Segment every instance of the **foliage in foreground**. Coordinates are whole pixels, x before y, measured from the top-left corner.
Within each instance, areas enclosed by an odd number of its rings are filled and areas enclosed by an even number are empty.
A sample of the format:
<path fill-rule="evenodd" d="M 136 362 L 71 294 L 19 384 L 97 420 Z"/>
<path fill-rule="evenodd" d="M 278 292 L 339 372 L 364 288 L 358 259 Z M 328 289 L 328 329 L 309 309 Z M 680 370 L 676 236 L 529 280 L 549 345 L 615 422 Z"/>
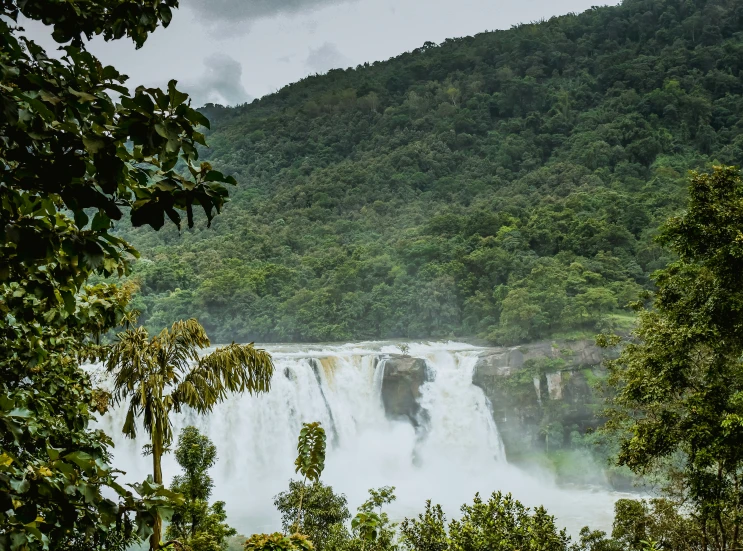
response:
<path fill-rule="evenodd" d="M 326 443 L 326 433 L 319 422 L 312 423 L 304 423 L 299 435 L 297 445 L 298 456 L 295 460 L 295 472 L 304 475 L 301 489 L 294 527 L 294 532 L 298 534 L 302 529 L 303 499 L 307 480 L 317 483 L 325 467 Z"/>
<path fill-rule="evenodd" d="M 147 482 L 130 491 L 118 485 L 109 462 L 110 439 L 88 427 L 95 406 L 90 381 L 79 365 L 85 358 L 98 357 L 97 338 L 125 320 L 130 291 L 106 285 L 87 286 L 90 276 L 121 276 L 137 252 L 111 229 L 127 215 L 133 227 L 162 228 L 166 216 L 180 228 L 181 212 L 192 227 L 194 206 L 210 221 L 227 200 L 224 184 L 236 182 L 198 161 L 197 144 L 206 145 L 198 126 L 208 126 L 208 119 L 190 107 L 188 97 L 170 81 L 167 90 L 140 87 L 132 92 L 124 86 L 127 77 L 100 62 L 85 49 L 85 40 L 98 36 L 108 41 L 129 37 L 138 48 L 159 25 L 168 26 L 178 0 L 102 0 L 94 2 L 61 2 L 50 0 L 6 0 L 0 6 L 0 292 L 0 548 L 18 550 L 93 548 L 129 535 L 127 515 L 136 513 L 136 535 L 146 537 L 169 493 L 160 485 Z M 53 27 L 53 38 L 61 45 L 60 59 L 47 55 L 41 47 L 22 37 L 17 22 L 24 17 Z M 114 500 L 102 497 L 105 486 L 113 490 Z M 186 168 L 184 173 L 174 171 L 177 162 Z"/>
<path fill-rule="evenodd" d="M 648 501 L 642 500 L 620 499 L 615 505 L 615 516 L 613 524 L 612 539 L 623 549 L 635 551 L 646 551 L 647 542 L 656 542 L 660 548 L 677 551 L 696 550 L 704 550 L 703 538 L 698 526 L 690 516 L 681 514 L 678 505 L 669 500 L 660 498 L 656 498 Z"/>
<path fill-rule="evenodd" d="M 472 551 L 489 551 L 495 549 L 537 549 L 545 551 L 568 551 L 570 539 L 564 530 L 558 530 L 552 517 L 541 507 L 536 508 L 533 512 L 511 496 L 497 492 L 492 495 L 489 500 L 483 501 L 478 494 L 471 505 L 462 505 L 462 519 L 451 521 L 447 527 L 445 523 L 445 516 L 440 506 L 427 502 L 425 512 L 416 519 L 406 519 L 401 526 L 402 539 L 409 548 L 416 551 L 443 551 L 465 549 Z"/>
<path fill-rule="evenodd" d="M 257 534 L 252 536 L 245 542 L 244 547 L 246 551 L 312 551 L 314 548 L 308 537 L 300 534 L 293 534 L 289 536 L 279 533 L 272 534 Z"/>
<path fill-rule="evenodd" d="M 181 431 L 175 452 L 176 460 L 183 470 L 183 474 L 175 476 L 170 488 L 173 492 L 183 495 L 184 503 L 176 508 L 166 531 L 166 540 L 177 540 L 185 551 L 225 551 L 228 537 L 236 535 L 237 531 L 226 524 L 225 502 L 208 503 L 214 484 L 207 471 L 216 464 L 217 454 L 216 448 L 208 437 L 199 433 L 195 427 L 189 426 Z"/>
<path fill-rule="evenodd" d="M 397 524 L 392 522 L 387 513 L 382 510 L 384 506 L 395 501 L 394 487 L 384 487 L 369 490 L 370 497 L 359 507 L 356 514 L 351 523 L 351 538 L 341 548 L 350 550 L 375 551 L 391 551 L 397 548 L 396 541 L 396 530 Z"/>
<path fill-rule="evenodd" d="M 334 493 L 331 487 L 326 485 L 319 481 L 307 486 L 303 482 L 291 480 L 287 491 L 279 493 L 274 500 L 274 505 L 281 514 L 283 530 L 288 533 L 294 528 L 298 514 L 300 499 L 302 500 L 302 532 L 309 537 L 317 551 L 324 551 L 328 547 L 333 547 L 333 540 L 337 540 L 339 534 L 346 534 L 344 523 L 351 518 L 345 495 Z"/>
<path fill-rule="evenodd" d="M 211 345 L 204 329 L 195 319 L 175 322 L 170 329 L 164 329 L 157 335 L 150 338 L 146 329 L 141 326 L 119 333 L 114 344 L 106 351 L 105 362 L 106 370 L 113 375 L 113 404 L 126 403 L 127 413 L 122 430 L 129 439 L 136 436 L 138 418 L 142 419 L 143 427 L 150 437 L 151 443 L 147 450 L 153 459 L 153 478 L 155 483 L 162 484 L 163 478 L 161 460 L 173 439 L 171 413 L 178 413 L 186 406 L 201 414 L 209 413 L 217 403 L 221 402 L 231 393 L 238 392 L 261 393 L 269 390 L 273 369 L 272 359 L 266 352 L 249 345 L 232 344 L 215 350 L 203 356 L 199 353 Z M 155 550 L 160 541 L 162 525 L 156 517 L 150 547 Z"/>
<path fill-rule="evenodd" d="M 680 507 L 671 500 L 657 498 L 649 500 L 620 499 L 615 505 L 615 516 L 611 535 L 584 527 L 575 542 L 555 524 L 555 520 L 541 506 L 530 510 L 509 494 L 495 493 L 485 502 L 478 494 L 472 502 L 461 507 L 461 519 L 448 523 L 441 507 L 427 502 L 425 511 L 414 519 L 405 519 L 399 526 L 391 522 L 382 507 L 394 500 L 394 488 L 370 489 L 370 498 L 360 507 L 349 532 L 343 523 L 349 516 L 344 495 L 335 495 L 331 487 L 318 483 L 308 487 L 306 509 L 307 535 L 319 551 L 394 551 L 401 548 L 410 551 L 491 551 L 495 549 L 533 549 L 547 551 L 648 551 L 656 549 L 671 551 L 700 551 L 704 550 L 702 535 L 692 516 L 683 513 Z M 294 518 L 293 508 L 299 500 L 300 486 L 292 481 L 289 491 L 277 495 L 275 503 L 280 512 L 285 529 L 291 528 Z"/>
<path fill-rule="evenodd" d="M 317 551 L 391 551 L 396 548 L 396 524 L 391 522 L 383 507 L 395 500 L 394 488 L 390 487 L 369 490 L 369 498 L 359 508 L 351 523 L 351 531 L 347 528 L 346 521 L 351 519 L 345 495 L 335 494 L 332 488 L 318 481 L 305 489 L 304 485 L 292 480 L 289 485 L 289 490 L 276 495 L 274 502 L 282 517 L 282 527 L 287 531 L 294 528 L 298 504 L 303 501 L 303 514 L 302 531 L 310 540 Z"/>
<path fill-rule="evenodd" d="M 705 549 L 712 547 L 721 551 L 739 548 L 743 508 L 743 304 L 743 183 L 739 169 L 732 167 L 716 167 L 712 173 L 694 173 L 691 179 L 688 208 L 681 216 L 670 219 L 661 231 L 661 241 L 680 259 L 655 275 L 657 290 L 649 308 L 640 308 L 638 325 L 631 339 L 626 342 L 618 359 L 609 363 L 611 383 L 616 389 L 609 425 L 622 439 L 618 462 L 641 474 L 663 472 L 668 478 L 667 494 L 687 509 Z M 619 337 L 603 337 L 602 345 L 619 344 Z"/>

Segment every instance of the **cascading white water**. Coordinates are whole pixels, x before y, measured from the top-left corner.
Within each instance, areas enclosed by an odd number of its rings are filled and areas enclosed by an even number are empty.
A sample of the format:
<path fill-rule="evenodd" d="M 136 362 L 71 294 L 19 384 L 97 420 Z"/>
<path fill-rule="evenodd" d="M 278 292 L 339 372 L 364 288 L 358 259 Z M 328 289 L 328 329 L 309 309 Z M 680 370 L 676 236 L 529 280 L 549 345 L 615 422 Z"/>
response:
<path fill-rule="evenodd" d="M 413 516 L 422 511 L 426 498 L 441 504 L 450 516 L 456 516 L 460 505 L 470 501 L 476 492 L 486 495 L 495 490 L 509 492 L 529 506 L 542 504 L 575 534 L 585 524 L 604 529 L 610 525 L 615 495 L 605 490 L 560 489 L 548 478 L 536 476 L 509 465 L 487 399 L 481 389 L 471 383 L 479 349 L 468 345 L 453 343 L 410 344 L 410 355 L 426 359 L 430 379 L 421 388 L 420 404 L 427 421 L 416 431 L 410 423 L 387 419 L 381 397 L 385 357 L 398 351 L 394 345 L 368 343 L 356 345 L 318 347 L 288 346 L 267 346 L 277 366 L 270 393 L 256 396 L 244 395 L 233 397 L 205 417 L 186 412 L 174 419 L 176 434 L 182 427 L 193 424 L 210 437 L 218 449 L 219 460 L 212 473 L 215 481 L 214 499 L 226 501 L 230 523 L 244 534 L 280 530 L 280 517 L 273 505 L 273 496 L 286 489 L 293 473 L 296 439 L 303 422 L 321 421 L 328 434 L 329 448 L 323 480 L 347 496 L 352 510 L 365 500 L 368 488 L 395 485 L 398 499 L 389 511 L 393 517 Z M 150 458 L 140 455 L 147 438 L 143 433 L 134 441 L 124 439 L 120 434 L 124 413 L 120 407 L 106 415 L 99 424 L 115 441 L 115 464 L 127 472 L 125 481 L 143 480 L 150 471 Z M 171 453 L 162 462 L 167 483 L 180 470 Z"/>

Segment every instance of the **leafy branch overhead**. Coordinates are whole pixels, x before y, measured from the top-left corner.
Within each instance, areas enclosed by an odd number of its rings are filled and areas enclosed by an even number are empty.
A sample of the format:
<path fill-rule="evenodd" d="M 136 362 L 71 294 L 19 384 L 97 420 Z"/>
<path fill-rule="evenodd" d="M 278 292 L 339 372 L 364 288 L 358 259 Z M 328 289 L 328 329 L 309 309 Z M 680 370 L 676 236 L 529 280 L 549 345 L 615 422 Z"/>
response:
<path fill-rule="evenodd" d="M 131 537 L 129 513 L 135 513 L 140 535 L 156 528 L 157 510 L 167 499 L 156 480 L 138 498 L 115 482 L 115 470 L 109 465 L 111 441 L 101 432 L 88 428 L 94 407 L 105 408 L 92 392 L 90 378 L 78 367 L 84 359 L 101 355 L 97 337 L 132 319 L 127 310 L 133 288 L 106 284 L 88 285 L 91 276 L 124 275 L 137 252 L 128 242 L 112 232 L 114 223 L 129 216 L 133 225 L 161 229 L 167 218 L 180 227 L 184 216 L 189 226 L 194 223 L 194 207 L 203 210 L 208 222 L 222 209 L 233 179 L 200 162 L 198 148 L 206 145 L 202 129 L 210 125 L 171 80 L 166 90 L 127 87 L 127 78 L 85 50 L 85 40 L 98 36 L 110 41 L 128 36 L 138 48 L 159 25 L 169 25 L 178 0 L 98 0 L 91 2 L 44 0 L 3 0 L 0 4 L 0 270 L 0 424 L 0 435 L 0 549 L 99 549 L 114 541 L 123 544 Z M 60 44 L 59 56 L 51 57 L 38 45 L 22 36 L 18 22 L 24 18 L 52 27 L 54 39 Z M 224 371 L 225 355 L 204 368 L 213 379 L 212 368 Z M 104 496 L 104 487 L 113 488 L 118 503 Z M 240 385 L 233 374 L 228 374 L 225 387 Z M 183 401 L 194 401 L 193 393 Z"/>

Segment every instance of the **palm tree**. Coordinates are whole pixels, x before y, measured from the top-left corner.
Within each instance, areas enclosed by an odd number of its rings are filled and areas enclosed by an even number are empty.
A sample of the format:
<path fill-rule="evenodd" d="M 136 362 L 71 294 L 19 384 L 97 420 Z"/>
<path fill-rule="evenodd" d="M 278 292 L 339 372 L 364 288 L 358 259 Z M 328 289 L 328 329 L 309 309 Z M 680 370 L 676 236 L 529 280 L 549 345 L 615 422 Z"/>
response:
<path fill-rule="evenodd" d="M 114 374 L 113 404 L 128 402 L 128 410 L 122 432 L 131 439 L 136 436 L 137 418 L 142 417 L 144 430 L 150 435 L 153 461 L 153 478 L 155 483 L 162 484 L 161 459 L 174 437 L 169 413 L 181 411 L 185 405 L 202 414 L 211 411 L 214 405 L 224 400 L 230 392 L 245 392 L 256 393 L 268 391 L 273 371 L 272 359 L 268 353 L 253 346 L 233 344 L 215 350 L 209 354 L 200 357 L 199 351 L 211 345 L 204 328 L 194 319 L 177 322 L 151 338 L 142 326 L 120 333 L 107 355 L 105 364 L 108 372 Z M 161 518 L 156 517 L 153 534 L 150 539 L 150 549 L 155 550 L 159 546 L 162 528 Z"/>

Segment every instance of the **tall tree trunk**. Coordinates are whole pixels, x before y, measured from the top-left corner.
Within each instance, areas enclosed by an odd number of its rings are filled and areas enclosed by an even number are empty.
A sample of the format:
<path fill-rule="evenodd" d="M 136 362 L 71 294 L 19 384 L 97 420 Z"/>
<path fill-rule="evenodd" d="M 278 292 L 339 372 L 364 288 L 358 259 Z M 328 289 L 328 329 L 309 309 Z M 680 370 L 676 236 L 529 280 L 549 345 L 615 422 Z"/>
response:
<path fill-rule="evenodd" d="M 740 483 L 737 470 L 733 470 L 734 478 L 735 501 L 734 524 L 733 539 L 731 549 L 738 551 L 738 549 L 740 522 L 741 503 L 740 494 Z"/>
<path fill-rule="evenodd" d="M 297 517 L 295 523 L 295 527 L 294 532 L 299 534 L 301 527 L 301 519 L 303 500 L 306 484 L 306 475 L 303 481 L 301 490 L 300 495 L 300 499 L 297 513 Z"/>
<path fill-rule="evenodd" d="M 723 521 L 722 514 L 718 505 L 716 508 L 715 516 L 717 521 L 718 527 L 721 534 L 721 540 L 720 547 L 721 551 L 725 551 L 727 548 L 727 533 L 726 528 Z M 723 486 L 723 465 L 719 462 L 718 467 L 717 479 L 718 479 L 717 487 L 720 488 Z M 718 496 L 718 502 L 722 498 Z M 718 493 L 721 491 L 718 489 Z"/>
<path fill-rule="evenodd" d="M 162 457 L 162 445 L 158 429 L 153 430 L 152 440 L 153 474 L 153 479 L 156 484 L 162 485 L 163 481 L 161 461 Z M 158 513 L 156 512 L 153 527 L 153 533 L 150 537 L 150 550 L 155 551 L 159 548 L 162 536 L 162 521 Z"/>

